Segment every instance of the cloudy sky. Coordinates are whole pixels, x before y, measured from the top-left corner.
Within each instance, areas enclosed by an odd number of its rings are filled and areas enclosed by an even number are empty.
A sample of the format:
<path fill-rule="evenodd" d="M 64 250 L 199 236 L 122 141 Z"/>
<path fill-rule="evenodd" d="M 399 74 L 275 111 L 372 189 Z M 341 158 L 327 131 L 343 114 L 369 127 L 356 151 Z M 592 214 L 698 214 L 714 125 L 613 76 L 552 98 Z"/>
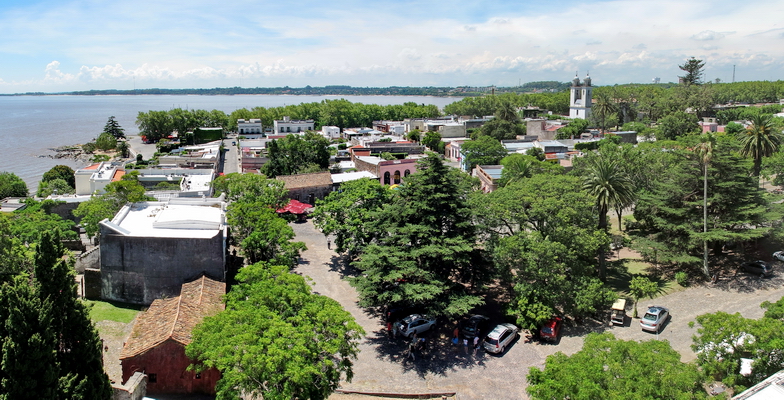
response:
<path fill-rule="evenodd" d="M 247 87 L 348 85 L 357 86 L 511 86 L 530 81 L 547 80 L 569 81 L 579 69 L 581 77 L 589 70 L 595 85 L 636 82 L 646 83 L 659 76 L 663 82 L 677 81 L 678 66 L 691 56 L 706 60 L 705 78 L 731 81 L 734 64 L 737 80 L 784 80 L 784 0 L 706 1 L 621 0 L 617 1 L 472 1 L 468 0 L 420 1 L 338 0 L 329 1 L 157 0 L 1 0 L 0 5 L 0 93 L 102 89 L 222 87 L 237 86 Z"/>

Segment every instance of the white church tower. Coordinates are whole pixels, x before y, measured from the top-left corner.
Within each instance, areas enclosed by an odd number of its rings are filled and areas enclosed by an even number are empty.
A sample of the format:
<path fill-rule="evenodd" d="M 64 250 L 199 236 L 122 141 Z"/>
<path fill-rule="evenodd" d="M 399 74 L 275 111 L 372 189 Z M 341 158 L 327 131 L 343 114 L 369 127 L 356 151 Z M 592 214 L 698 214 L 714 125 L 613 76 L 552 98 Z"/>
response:
<path fill-rule="evenodd" d="M 570 118 L 588 119 L 591 115 L 592 97 L 591 77 L 587 74 L 582 83 L 576 74 L 572 81 L 570 99 Z"/>

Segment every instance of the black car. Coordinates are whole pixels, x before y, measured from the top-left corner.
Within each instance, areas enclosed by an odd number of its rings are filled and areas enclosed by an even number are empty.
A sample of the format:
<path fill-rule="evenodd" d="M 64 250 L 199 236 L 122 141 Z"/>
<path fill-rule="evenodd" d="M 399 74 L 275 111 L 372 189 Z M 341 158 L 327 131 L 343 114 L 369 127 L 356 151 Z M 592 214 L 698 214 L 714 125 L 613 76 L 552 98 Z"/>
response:
<path fill-rule="evenodd" d="M 741 269 L 746 272 L 764 277 L 770 276 L 772 269 L 772 265 L 760 260 L 754 261 L 746 262 L 741 265 Z"/>
<path fill-rule="evenodd" d="M 489 327 L 489 323 L 490 319 L 483 315 L 473 315 L 468 319 L 463 321 L 460 332 L 462 337 L 468 339 L 472 339 L 476 336 L 482 336 L 482 332 L 486 332 Z"/>

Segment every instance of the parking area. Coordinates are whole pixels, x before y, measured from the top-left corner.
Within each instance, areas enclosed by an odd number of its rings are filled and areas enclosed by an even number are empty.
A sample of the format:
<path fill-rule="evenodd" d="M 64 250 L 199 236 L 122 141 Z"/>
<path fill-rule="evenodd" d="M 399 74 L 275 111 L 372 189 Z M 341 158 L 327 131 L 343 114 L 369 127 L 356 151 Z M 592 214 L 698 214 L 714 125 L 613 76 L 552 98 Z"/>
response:
<path fill-rule="evenodd" d="M 404 339 L 393 339 L 389 337 L 380 318 L 366 313 L 358 306 L 356 292 L 342 277 L 353 273 L 338 254 L 328 249 L 327 240 L 309 221 L 291 224 L 297 235 L 296 240 L 305 242 L 308 247 L 294 271 L 311 278 L 314 291 L 334 299 L 353 315 L 366 332 L 366 336 L 360 345 L 360 354 L 354 365 L 354 379 L 342 384 L 343 389 L 372 392 L 425 393 L 454 391 L 457 399 L 526 399 L 526 376 L 530 367 L 542 367 L 547 356 L 558 351 L 571 354 L 579 350 L 587 333 L 609 331 L 619 338 L 627 340 L 668 340 L 681 355 L 683 361 L 692 361 L 696 357 L 690 348 L 692 336 L 697 328 L 689 328 L 688 323 L 701 314 L 718 311 L 737 312 L 748 318 L 760 318 L 764 311 L 758 305 L 764 301 L 776 301 L 784 295 L 784 280 L 781 271 L 777 270 L 773 277 L 764 279 L 744 274 L 724 277 L 714 286 L 690 288 L 652 300 L 641 300 L 638 309 L 642 316 L 647 305 L 660 305 L 668 307 L 673 317 L 659 334 L 644 332 L 640 329 L 639 320 L 631 320 L 631 325 L 611 327 L 606 323 L 586 322 L 578 326 L 565 324 L 560 340 L 553 345 L 528 340 L 525 333 L 499 357 L 462 345 L 451 344 L 451 330 L 455 327 L 448 321 L 441 321 L 437 332 L 428 336 L 424 349 L 415 353 L 414 361 L 406 357 L 407 343 Z"/>

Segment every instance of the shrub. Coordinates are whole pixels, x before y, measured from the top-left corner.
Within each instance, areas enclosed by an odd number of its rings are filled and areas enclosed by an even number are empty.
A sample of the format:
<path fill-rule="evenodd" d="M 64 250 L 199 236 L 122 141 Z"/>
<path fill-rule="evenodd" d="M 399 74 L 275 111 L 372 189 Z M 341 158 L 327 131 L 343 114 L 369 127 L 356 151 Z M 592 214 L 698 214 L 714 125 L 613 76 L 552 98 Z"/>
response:
<path fill-rule="evenodd" d="M 687 273 L 683 271 L 680 271 L 675 274 L 675 279 L 676 281 L 679 285 L 684 287 L 688 285 L 688 277 Z"/>

